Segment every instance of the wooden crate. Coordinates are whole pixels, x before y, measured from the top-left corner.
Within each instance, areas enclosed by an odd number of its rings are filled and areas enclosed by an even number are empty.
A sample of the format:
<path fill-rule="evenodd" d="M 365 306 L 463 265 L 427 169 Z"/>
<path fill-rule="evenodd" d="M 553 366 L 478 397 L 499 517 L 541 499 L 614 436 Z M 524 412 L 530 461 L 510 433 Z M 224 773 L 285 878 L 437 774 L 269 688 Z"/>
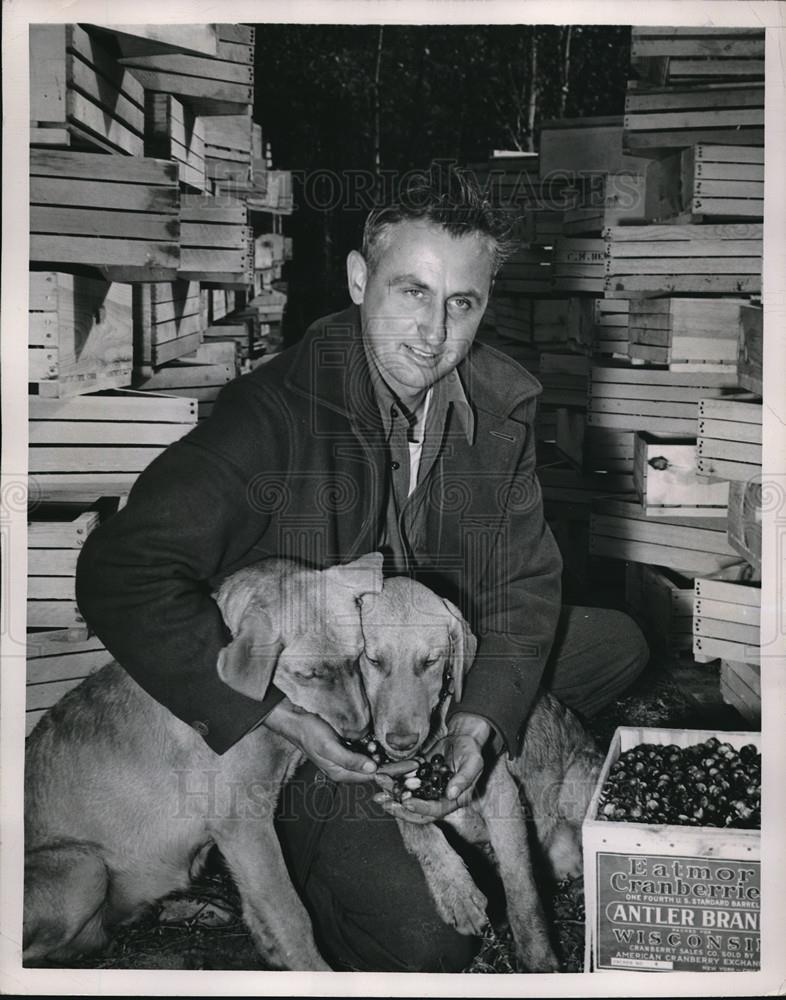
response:
<path fill-rule="evenodd" d="M 762 225 L 749 222 L 739 232 L 733 227 L 721 225 L 668 224 L 660 225 L 610 227 L 603 232 L 606 245 L 605 280 L 604 293 L 614 297 L 638 298 L 644 295 L 701 294 L 759 294 L 761 286 Z"/>
<path fill-rule="evenodd" d="M 161 392 L 171 395 L 183 396 L 198 401 L 198 418 L 203 419 L 209 415 L 221 389 L 237 375 L 234 363 L 206 363 L 183 359 L 160 368 L 155 374 L 141 382 L 135 387 L 142 391 Z"/>
<path fill-rule="evenodd" d="M 84 147 L 141 157 L 144 147 L 144 91 L 140 83 L 125 69 L 116 62 L 115 48 L 108 39 L 78 24 L 30 24 L 30 100 L 31 144 Z"/>
<path fill-rule="evenodd" d="M 176 161 L 178 167 L 180 184 L 195 191 L 205 191 L 207 187 L 205 152 L 205 123 L 210 120 L 197 117 L 191 110 L 170 94 L 148 92 L 145 96 L 145 156 Z"/>
<path fill-rule="evenodd" d="M 25 723 L 28 736 L 38 720 L 70 690 L 91 673 L 111 661 L 112 657 L 96 637 L 88 637 L 86 627 L 76 628 L 60 628 L 38 631 L 29 631 L 27 635 L 27 675 Z"/>
<path fill-rule="evenodd" d="M 527 297 L 520 297 L 506 296 L 499 294 L 495 291 L 488 308 L 491 312 L 493 324 L 500 336 L 525 343 L 529 343 L 532 339 L 533 333 L 532 300 Z"/>
<path fill-rule="evenodd" d="M 59 272 L 41 272 L 30 273 L 28 345 L 29 349 L 29 382 L 35 385 L 39 396 L 60 397 L 127 385 L 131 378 L 133 346 L 132 295 L 131 286 Z"/>
<path fill-rule="evenodd" d="M 558 407 L 557 412 L 557 426 L 555 442 L 558 449 L 575 467 L 584 472 L 605 472 L 632 475 L 634 455 L 633 433 L 612 429 L 586 427 L 585 409 Z"/>
<path fill-rule="evenodd" d="M 250 185 L 252 168 L 253 122 L 251 116 L 251 105 L 241 113 L 233 115 L 222 115 L 208 116 L 203 119 L 205 132 L 205 149 L 208 175 L 212 180 L 235 181 L 242 185 Z"/>
<path fill-rule="evenodd" d="M 763 219 L 764 191 L 764 148 L 755 146 L 723 145 L 700 143 L 681 152 L 681 211 L 689 214 L 697 221 L 719 217 L 733 219 Z"/>
<path fill-rule="evenodd" d="M 252 163 L 252 185 L 245 197 L 249 211 L 265 212 L 280 215 L 288 215 L 292 213 L 294 206 L 291 171 L 275 170 L 270 169 L 265 165 L 265 161 L 254 159 Z"/>
<path fill-rule="evenodd" d="M 147 158 L 56 150 L 30 149 L 30 261 L 65 271 L 77 264 L 95 267 L 110 281 L 150 281 L 175 279 L 180 262 L 180 241 L 179 198 L 177 165 L 170 161 Z"/>
<path fill-rule="evenodd" d="M 553 176 L 603 173 L 638 172 L 639 164 L 635 158 L 625 155 L 622 148 L 622 118 L 618 116 L 550 120 L 542 122 L 539 127 L 539 169 L 541 179 L 546 180 Z"/>
<path fill-rule="evenodd" d="M 136 359 L 138 368 L 156 367 L 195 351 L 202 342 L 203 332 L 207 325 L 207 319 L 198 282 L 179 280 L 174 282 L 153 283 L 142 288 L 136 300 L 136 312 L 137 344 Z"/>
<path fill-rule="evenodd" d="M 566 236 L 591 236 L 600 237 L 604 228 L 624 224 L 644 224 L 652 217 L 647 205 L 648 185 L 644 170 L 633 173 L 612 173 L 599 176 L 600 183 L 586 189 L 576 207 L 566 209 L 563 219 L 563 231 Z"/>
<path fill-rule="evenodd" d="M 561 237 L 555 241 L 553 251 L 553 286 L 558 291 L 602 293 L 604 286 L 605 252 L 604 240 L 597 238 L 577 238 Z"/>
<path fill-rule="evenodd" d="M 565 353 L 541 353 L 539 358 L 538 377 L 543 389 L 540 399 L 541 405 L 571 406 L 584 408 L 586 404 L 590 360 L 586 355 Z"/>
<path fill-rule="evenodd" d="M 689 86 L 627 90 L 623 134 L 623 150 L 640 155 L 655 155 L 666 149 L 684 148 L 700 143 L 725 145 L 762 146 L 764 139 L 764 88 L 762 83 L 714 83 Z"/>
<path fill-rule="evenodd" d="M 761 720 L 761 686 L 759 665 L 722 660 L 720 668 L 720 688 L 723 701 L 736 709 L 749 723 L 760 726 Z"/>
<path fill-rule="evenodd" d="M 725 519 L 719 518 L 648 517 L 637 502 L 619 499 L 594 502 L 591 519 L 590 552 L 596 555 L 665 567 L 693 577 L 714 573 L 739 562 L 739 554 L 728 544 Z"/>
<path fill-rule="evenodd" d="M 28 521 L 27 623 L 29 628 L 69 628 L 85 624 L 76 604 L 75 589 L 76 562 L 85 539 L 99 521 L 99 512 L 58 505 L 54 508 L 38 507 Z"/>
<path fill-rule="evenodd" d="M 547 292 L 551 289 L 552 268 L 550 251 L 542 247 L 519 248 L 503 265 L 495 281 L 495 285 L 502 294 L 517 294 Z"/>
<path fill-rule="evenodd" d="M 761 831 L 757 830 L 603 821 L 597 818 L 601 791 L 619 754 L 645 743 L 683 747 L 694 746 L 714 736 L 738 749 L 749 743 L 761 748 L 761 733 L 632 727 L 619 727 L 615 732 L 582 828 L 586 913 L 585 971 L 623 970 L 680 971 L 735 971 L 759 969 L 759 947 Z M 737 889 L 731 899 L 744 901 L 746 906 L 731 907 L 726 887 Z M 722 912 L 725 929 L 717 929 L 717 915 Z M 632 878 L 648 884 L 632 889 Z"/>
<path fill-rule="evenodd" d="M 675 370 L 690 365 L 736 365 L 738 333 L 743 312 L 749 308 L 745 299 L 664 298 L 660 299 L 631 299 L 628 331 L 630 357 L 653 363 L 667 365 Z"/>
<path fill-rule="evenodd" d="M 737 363 L 738 379 L 740 386 L 759 396 L 762 396 L 763 372 L 763 315 L 761 306 L 746 305 L 741 310 L 738 337 Z"/>
<path fill-rule="evenodd" d="M 644 628 L 650 646 L 664 650 L 673 655 L 691 651 L 693 642 L 693 609 L 694 593 L 692 580 L 674 571 L 642 563 L 630 562 L 625 565 L 625 594 L 626 602 Z"/>
<path fill-rule="evenodd" d="M 215 25 L 218 35 L 217 51 L 215 56 L 198 53 L 167 51 L 153 53 L 148 45 L 138 49 L 127 44 L 119 63 L 127 68 L 146 90 L 171 94 L 189 105 L 197 115 L 237 114 L 253 102 L 254 70 L 254 28 L 249 25 Z"/>
<path fill-rule="evenodd" d="M 701 399 L 698 409 L 697 440 L 698 472 L 702 475 L 722 479 L 746 482 L 761 473 L 762 437 L 762 404 L 757 398 L 747 394 L 737 394 L 732 399 Z"/>
<path fill-rule="evenodd" d="M 736 387 L 736 374 L 723 372 L 676 372 L 619 364 L 592 365 L 588 391 L 587 420 L 588 426 L 613 428 L 629 431 L 643 430 L 662 435 L 695 435 L 700 400 L 727 394 Z"/>
<path fill-rule="evenodd" d="M 748 482 L 730 481 L 729 488 L 727 534 L 730 545 L 753 567 L 757 575 L 761 574 L 762 524 L 762 485 L 760 481 L 753 480 Z"/>
<path fill-rule="evenodd" d="M 92 502 L 103 496 L 125 495 L 141 471 L 169 444 L 186 434 L 196 423 L 196 401 L 165 395 L 156 395 L 119 389 L 60 400 L 43 399 L 33 396 L 29 398 L 29 475 L 38 497 L 43 501 Z"/>
<path fill-rule="evenodd" d="M 725 482 L 708 482 L 697 475 L 696 439 L 672 438 L 659 438 L 641 430 L 635 434 L 633 479 L 643 510 L 648 516 L 709 517 L 727 517 L 729 484 Z"/>
<path fill-rule="evenodd" d="M 543 345 L 574 345 L 588 348 L 592 342 L 593 306 L 590 299 L 573 296 L 564 298 L 536 299 L 532 301 L 532 338 L 535 343 Z"/>
<path fill-rule="evenodd" d="M 601 354 L 616 355 L 627 357 L 629 348 L 628 343 L 629 309 L 631 300 L 627 299 L 599 298 L 594 301 L 593 310 L 593 328 L 591 345 L 593 354 Z"/>
<path fill-rule="evenodd" d="M 694 595 L 694 656 L 700 663 L 719 658 L 755 664 L 760 663 L 760 632 L 761 592 L 760 585 L 755 583 L 734 583 L 710 579 L 696 579 Z"/>
<path fill-rule="evenodd" d="M 544 504 L 549 509 L 549 517 L 567 513 L 572 515 L 574 519 L 589 520 L 591 507 L 594 501 L 604 498 L 622 495 L 632 495 L 633 487 L 632 475 L 622 473 L 581 473 L 567 463 L 543 465 L 535 470 L 541 485 Z"/>
<path fill-rule="evenodd" d="M 631 36 L 631 69 L 642 79 L 658 85 L 690 84 L 696 82 L 717 82 L 727 80 L 764 80 L 764 30 L 756 28 L 738 28 L 649 26 L 633 28 Z"/>
<path fill-rule="evenodd" d="M 243 288 L 253 283 L 254 254 L 251 230 L 247 223 L 247 209 L 242 201 L 226 197 L 212 198 L 196 195 L 183 195 L 180 214 L 181 236 L 181 257 L 178 276 L 184 280 L 235 286 Z"/>

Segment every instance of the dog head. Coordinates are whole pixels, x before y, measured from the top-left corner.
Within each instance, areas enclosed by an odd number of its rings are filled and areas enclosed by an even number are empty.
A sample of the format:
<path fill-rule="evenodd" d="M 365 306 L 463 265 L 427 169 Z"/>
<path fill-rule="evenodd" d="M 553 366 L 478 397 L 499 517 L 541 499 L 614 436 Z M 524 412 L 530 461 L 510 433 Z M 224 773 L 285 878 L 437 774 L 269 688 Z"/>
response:
<path fill-rule="evenodd" d="M 305 568 L 284 560 L 266 560 L 235 573 L 224 582 L 215 597 L 234 639 L 219 655 L 218 674 L 225 683 L 257 701 L 263 699 L 272 680 L 300 708 L 320 716 L 345 737 L 355 739 L 367 731 L 371 719 L 357 662 L 364 646 L 359 613 L 360 597 L 382 591 L 382 555 L 374 552 L 347 564 L 320 571 Z"/>
<path fill-rule="evenodd" d="M 392 759 L 404 759 L 417 752 L 444 722 L 448 699 L 440 700 L 446 674 L 450 670 L 454 699 L 460 700 L 464 674 L 472 664 L 476 649 L 476 641 L 458 608 L 423 585 L 407 578 L 397 577 L 385 580 L 381 593 L 365 596 L 360 607 L 364 646 L 360 660 L 361 670 L 374 724 L 375 736 Z"/>

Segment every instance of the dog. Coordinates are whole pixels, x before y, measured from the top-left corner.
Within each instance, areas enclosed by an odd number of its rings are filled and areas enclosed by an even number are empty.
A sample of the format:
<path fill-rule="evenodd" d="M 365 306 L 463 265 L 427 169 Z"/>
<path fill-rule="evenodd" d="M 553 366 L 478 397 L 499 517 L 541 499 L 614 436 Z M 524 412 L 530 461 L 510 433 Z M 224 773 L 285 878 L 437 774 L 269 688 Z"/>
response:
<path fill-rule="evenodd" d="M 470 804 L 449 814 L 444 820 L 469 843 L 490 843 L 502 879 L 518 962 L 529 971 L 555 972 L 559 969 L 534 877 L 529 848 L 526 808 L 521 791 L 533 816 L 537 840 L 557 881 L 582 873 L 581 824 L 601 767 L 601 757 L 576 716 L 551 695 L 542 691 L 527 722 L 521 754 L 513 760 L 498 758 L 479 782 Z M 410 578 L 387 578 L 381 594 L 365 596 L 360 609 L 364 642 L 361 669 L 372 716 L 375 738 L 392 761 L 409 760 L 415 753 L 426 754 L 446 731 L 445 720 L 451 694 L 460 701 L 463 677 L 475 658 L 476 640 L 456 606 Z M 398 819 L 405 846 L 419 860 L 441 918 L 464 934 L 479 934 L 486 923 L 486 900 L 437 824 L 416 824 Z"/>
<path fill-rule="evenodd" d="M 142 909 L 172 891 L 185 889 L 214 843 L 221 851 L 239 888 L 244 918 L 262 958 L 270 967 L 299 970 L 329 970 L 315 944 L 310 920 L 290 881 L 272 821 L 280 788 L 305 758 L 289 741 L 260 724 L 223 755 L 214 755 L 194 729 L 177 718 L 141 689 L 117 663 L 110 663 L 73 689 L 40 721 L 29 738 L 26 753 L 26 830 L 23 958 L 26 964 L 51 964 L 104 948 L 114 927 L 131 921 Z M 369 708 L 357 666 L 362 644 L 358 603 L 362 595 L 381 591 L 382 555 L 374 552 L 346 565 L 316 572 L 288 560 L 266 559 L 229 575 L 214 595 L 233 639 L 220 653 L 216 670 L 225 684 L 260 701 L 272 680 L 300 708 L 318 714 L 346 739 L 358 739 L 370 726 Z"/>

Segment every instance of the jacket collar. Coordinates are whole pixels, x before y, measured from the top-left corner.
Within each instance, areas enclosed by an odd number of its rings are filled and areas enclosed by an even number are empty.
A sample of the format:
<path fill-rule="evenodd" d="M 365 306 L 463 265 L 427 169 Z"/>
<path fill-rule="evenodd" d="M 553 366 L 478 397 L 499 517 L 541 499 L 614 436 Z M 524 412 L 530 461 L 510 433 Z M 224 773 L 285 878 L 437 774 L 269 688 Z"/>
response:
<path fill-rule="evenodd" d="M 316 321 L 296 347 L 286 381 L 289 387 L 319 404 L 356 420 L 367 426 L 380 426 L 380 418 L 361 335 L 360 311 L 356 305 Z M 485 344 L 476 343 L 457 369 L 468 400 L 473 407 L 504 420 L 522 403 L 538 395 L 541 390 L 538 381 L 513 360 Z"/>

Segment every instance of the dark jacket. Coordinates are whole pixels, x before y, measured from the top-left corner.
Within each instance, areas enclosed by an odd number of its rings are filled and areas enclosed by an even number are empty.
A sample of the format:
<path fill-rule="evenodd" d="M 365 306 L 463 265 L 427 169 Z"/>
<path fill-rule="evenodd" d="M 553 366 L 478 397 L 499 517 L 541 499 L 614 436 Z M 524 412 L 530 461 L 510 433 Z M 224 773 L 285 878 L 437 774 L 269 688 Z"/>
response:
<path fill-rule="evenodd" d="M 387 472 L 386 448 L 360 336 L 358 311 L 355 307 L 317 322 L 298 345 L 223 388 L 211 417 L 168 448 L 138 477 L 125 507 L 88 536 L 77 566 L 77 600 L 85 618 L 114 657 L 156 699 L 200 731 L 215 752 L 224 752 L 263 718 L 281 696 L 274 688 L 262 705 L 231 690 L 216 676 L 217 655 L 230 638 L 210 592 L 225 575 L 266 556 L 291 556 L 321 568 L 377 549 L 385 511 Z M 535 467 L 533 421 L 539 384 L 514 361 L 478 343 L 458 369 L 476 417 L 474 444 L 454 434 L 432 470 L 426 520 L 430 571 L 418 577 L 461 607 L 479 639 L 477 659 L 466 684 L 461 709 L 487 717 L 502 734 L 511 753 L 533 699 L 552 642 L 560 604 L 560 556 L 544 518 Z"/>

